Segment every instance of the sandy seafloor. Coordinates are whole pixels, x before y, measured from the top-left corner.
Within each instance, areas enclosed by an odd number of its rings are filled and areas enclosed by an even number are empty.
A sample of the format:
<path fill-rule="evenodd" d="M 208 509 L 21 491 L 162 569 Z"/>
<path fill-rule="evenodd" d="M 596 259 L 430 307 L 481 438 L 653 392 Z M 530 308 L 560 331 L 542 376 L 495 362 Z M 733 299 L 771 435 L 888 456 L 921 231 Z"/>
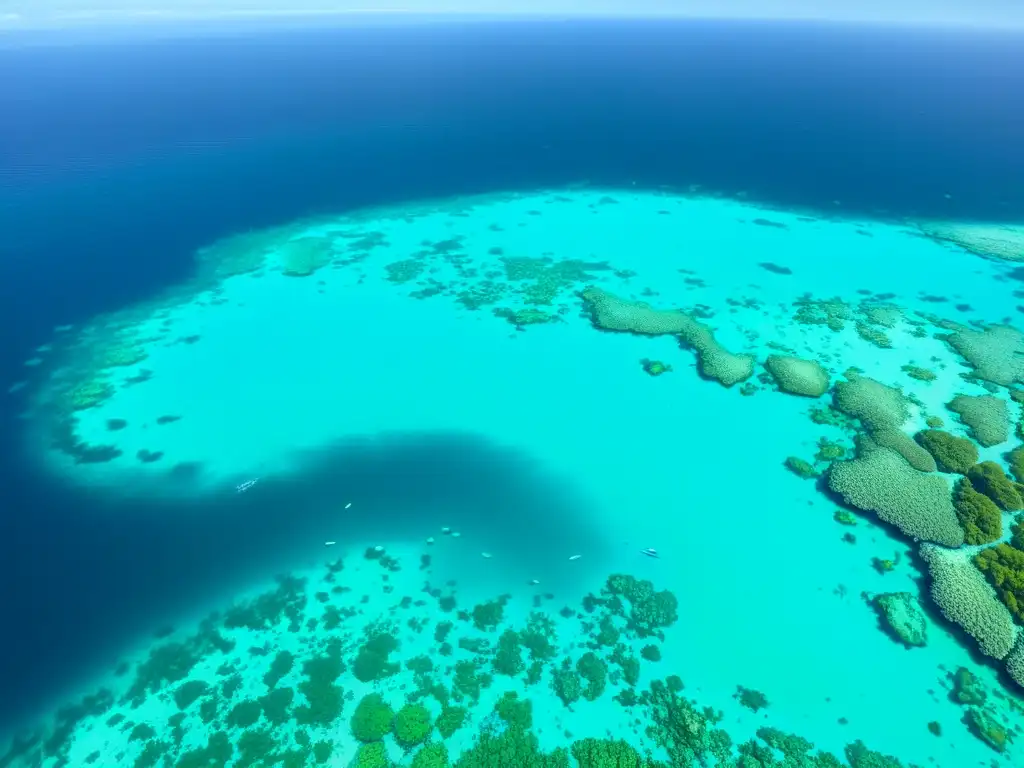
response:
<path fill-rule="evenodd" d="M 782 465 L 787 456 L 813 457 L 819 437 L 846 438 L 806 417 L 810 407 L 828 402 L 788 396 L 759 381 L 753 397 L 698 376 L 693 355 L 670 336 L 650 338 L 596 331 L 582 313 L 577 291 L 589 284 L 663 308 L 699 306 L 725 348 L 764 357 L 777 346 L 825 362 L 835 377 L 851 366 L 914 394 L 955 433 L 964 430 L 943 406 L 953 395 L 985 393 L 958 377 L 966 368 L 941 340 L 914 337 L 904 322 L 886 330 L 893 348 L 883 350 L 859 337 L 851 320 L 842 332 L 792 321 L 800 295 L 857 302 L 884 293 L 909 316 L 919 312 L 959 321 L 999 322 L 1018 313 L 1008 266 L 925 238 L 911 225 L 831 219 L 709 196 L 580 188 L 430 202 L 286 225 L 281 234 L 252 235 L 242 249 L 267 248 L 266 264 L 249 272 L 217 261 L 225 246 L 210 248 L 193 284 L 174 287 L 154 302 L 54 336 L 28 391 L 27 440 L 51 471 L 108 494 L 224 494 L 255 477 L 252 495 L 303 469 L 316 450 L 350 438 L 437 431 L 474 434 L 528 456 L 587 503 L 579 540 L 602 545 L 580 551 L 570 535 L 530 550 L 489 533 L 486 509 L 460 527 L 460 538 L 443 535 L 434 521 L 368 542 L 346 532 L 346 504 L 362 500 L 339 492 L 336 522 L 309 543 L 309 560 L 346 560 L 338 579 L 353 591 L 330 599 L 363 611 L 344 626 L 357 630 L 407 596 L 423 598 L 419 556 L 430 553 L 432 580 L 455 579 L 460 608 L 509 593 L 506 622 L 517 623 L 540 592 L 555 595 L 543 605 L 570 634 L 579 623 L 556 615 L 619 571 L 646 578 L 679 597 L 679 621 L 666 632 L 661 662 L 645 663 L 641 687 L 654 676 L 680 675 L 690 697 L 724 712 L 723 725 L 738 743 L 764 724 L 801 734 L 838 755 L 851 740 L 920 765 L 1020 764 L 1024 741 L 1000 755 L 970 734 L 949 697 L 947 672 L 966 665 L 994 692 L 1006 688 L 931 610 L 926 648 L 907 649 L 882 632 L 862 593 L 921 591 L 909 547 L 864 516 L 849 530 L 832 519 L 837 505 Z M 117 391 L 95 407 L 76 412 L 76 438 L 87 445 L 114 445 L 122 454 L 106 462 L 82 463 L 51 447 L 52 396 L 81 374 L 83 359 L 114 341 L 142 346 L 146 359 L 103 372 Z M 554 747 L 572 737 L 618 735 L 647 746 L 611 693 L 567 711 L 544 682 L 528 689 L 543 746 Z M 165 692 L 135 710 L 125 703 L 75 726 L 68 755 L 71 764 L 133 765 L 142 748 L 121 725 L 106 725 L 116 711 L 157 728 L 177 709 Z M 520 257 L 608 263 L 556 284 L 555 321 L 518 328 L 491 310 L 524 308 L 523 281 L 508 280 L 501 259 Z M 332 239 L 334 259 L 306 277 L 282 275 L 279 243 L 300 233 Z M 234 655 L 256 696 L 267 659 L 247 652 L 254 645 L 286 650 L 307 640 L 280 628 L 238 641 Z M 402 612 L 402 659 L 435 651 L 431 628 L 418 635 L 404 627 L 405 615 L 441 616 L 432 605 Z M 380 567 L 361 553 L 379 544 L 403 563 L 390 594 L 381 591 Z M 356 748 L 347 726 L 347 715 L 324 734 L 335 744 L 331 765 L 347 765 Z M 496 302 L 470 309 L 455 296 L 488 278 L 503 291 Z M 733 699 L 738 685 L 764 692 L 771 705 L 756 715 Z M 206 727 L 192 712 L 181 749 L 204 744 Z M 923 384 L 900 370 L 905 363 L 931 368 L 939 378 Z M 379 684 L 397 708 L 408 674 Z M 214 682 L 220 658 L 199 664 L 189 676 Z M 645 357 L 665 362 L 674 370 L 653 378 L 641 368 Z M 902 553 L 896 571 L 880 575 L 870 561 Z M 499 678 L 476 711 L 483 719 L 506 682 Z M 991 695 L 1007 725 L 1019 728 L 1022 716 Z M 466 727 L 448 744 L 454 756 L 477 731 Z M 117 692 L 130 683 L 131 674 L 95 680 Z M 338 682 L 358 699 L 368 687 L 345 676 Z M 146 647 L 124 647 L 126 660 L 145 658 Z M 1014 443 L 983 450 L 982 458 L 997 458 Z M 189 617 L 167 617 L 186 635 Z M 657 547 L 658 560 L 639 555 L 640 547 Z M 925 728 L 931 720 L 942 725 L 940 738 Z M 310 594 L 324 570 L 311 569 Z M 139 451 L 161 455 L 144 463 Z M 111 432 L 112 418 L 128 424 Z"/>

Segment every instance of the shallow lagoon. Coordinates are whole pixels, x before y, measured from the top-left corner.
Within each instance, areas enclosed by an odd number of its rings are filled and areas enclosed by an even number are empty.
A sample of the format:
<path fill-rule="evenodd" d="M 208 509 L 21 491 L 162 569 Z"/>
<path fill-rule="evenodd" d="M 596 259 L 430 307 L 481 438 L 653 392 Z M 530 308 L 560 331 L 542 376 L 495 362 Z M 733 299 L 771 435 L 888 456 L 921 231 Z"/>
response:
<path fill-rule="evenodd" d="M 54 335 L 36 368 L 25 437 L 44 469 L 95 493 L 124 496 L 168 495 L 242 505 L 263 494 L 284 504 L 304 476 L 330 466 L 336 482 L 294 499 L 296 517 L 317 522 L 293 547 L 296 616 L 281 607 L 260 627 L 182 617 L 172 635 L 125 650 L 125 664 L 88 688 L 107 687 L 114 695 L 42 746 L 46 764 L 141 765 L 150 755 L 186 766 L 218 730 L 242 748 L 318 761 L 317 741 L 331 744 L 331 764 L 347 765 L 359 748 L 348 721 L 363 694 L 377 689 L 395 709 L 435 683 L 458 689 L 458 660 L 495 679 L 470 709 L 468 725 L 446 742 L 452 759 L 469 750 L 481 728 L 498 734 L 493 706 L 507 690 L 529 699 L 543 750 L 586 738 L 621 738 L 666 760 L 664 737 L 645 734 L 659 703 L 625 705 L 620 694 L 633 690 L 598 635 L 606 612 L 636 658 L 649 641 L 628 617 L 636 605 L 593 604 L 610 574 L 629 573 L 675 595 L 678 617 L 657 629 L 660 661 L 643 660 L 635 691 L 677 674 L 688 697 L 739 745 L 764 726 L 802 735 L 837 756 L 854 740 L 906 762 L 945 765 L 1014 760 L 1021 711 L 1014 685 L 932 606 L 914 544 L 867 512 L 848 510 L 855 525 L 842 525 L 823 477 L 803 478 L 785 465 L 792 456 L 825 473 L 829 462 L 814 460 L 824 438 L 851 459 L 856 424 L 817 417 L 832 399 L 785 395 L 761 365 L 772 353 L 820 361 L 832 383 L 868 376 L 907 395 L 909 436 L 937 416 L 954 435 L 971 434 L 945 406 L 955 395 L 997 394 L 1015 422 L 1019 408 L 1006 389 L 985 385 L 942 337 L 953 325 L 999 323 L 1017 314 L 1013 263 L 973 253 L 912 222 L 851 221 L 706 194 L 583 187 L 432 201 L 295 222 L 222 240 L 198 252 L 195 276 L 152 301 Z M 584 290 L 591 286 L 634 306 L 683 311 L 713 330 L 717 351 L 741 361 L 752 355 L 752 375 L 727 387 L 712 378 L 677 336 L 604 331 Z M 347 701 L 339 718 L 304 717 L 303 658 L 334 658 L 349 669 L 337 680 Z M 951 674 L 966 666 L 988 691 L 986 708 L 1011 741 L 1000 752 L 969 733 L 964 705 L 950 701 Z M 525 645 L 523 666 L 512 678 L 495 671 L 504 630 L 525 631 L 534 608 L 549 616 L 557 654 L 537 660 Z M 385 630 L 397 637 L 401 662 L 429 655 L 435 668 L 429 676 L 409 669 L 365 682 L 351 677 L 365 639 Z M 925 647 L 907 647 L 885 631 L 870 598 L 903 591 L 919 598 L 928 636 Z M 575 665 L 588 650 L 606 661 L 611 674 L 604 694 L 565 707 L 553 682 L 563 655 Z M 388 480 L 392 494 L 364 493 L 375 455 L 431 442 L 445 460 Z M 296 688 L 278 725 L 267 706 L 254 724 L 231 720 L 234 707 L 270 694 L 263 677 L 278 650 L 298 659 L 280 683 Z M 143 698 L 121 701 L 153 649 L 201 647 L 178 680 L 158 680 Z M 440 656 L 435 602 L 454 593 L 454 655 Z M 475 457 L 482 445 L 513 458 L 512 481 L 488 477 Z M 480 627 L 472 609 L 508 595 L 501 621 Z M 210 687 L 180 711 L 174 694 L 195 679 Z M 1009 439 L 980 451 L 979 459 L 997 460 L 1018 441 Z M 385 740 L 392 760 L 416 761 L 390 735 Z M 221 641 L 195 643 L 196 626 L 216 627 Z M 442 697 L 424 693 L 432 719 L 440 715 Z M 382 571 L 376 546 L 396 562 Z M 276 744 L 257 740 L 273 723 Z"/>

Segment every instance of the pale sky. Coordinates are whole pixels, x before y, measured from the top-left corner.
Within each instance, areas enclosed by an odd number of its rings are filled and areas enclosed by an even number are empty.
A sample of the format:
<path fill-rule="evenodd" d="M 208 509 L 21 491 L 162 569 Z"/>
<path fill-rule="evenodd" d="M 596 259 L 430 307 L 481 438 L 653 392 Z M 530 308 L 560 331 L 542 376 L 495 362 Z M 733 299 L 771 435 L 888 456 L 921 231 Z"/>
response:
<path fill-rule="evenodd" d="M 361 15 L 384 12 L 393 15 L 436 13 L 518 15 L 599 16 L 688 16 L 699 17 L 805 19 L 910 24 L 1024 28 L 1024 0 L 0 0 L 0 28 L 150 21 L 173 19 L 206 19 L 230 17 L 295 16 L 318 14 Z"/>

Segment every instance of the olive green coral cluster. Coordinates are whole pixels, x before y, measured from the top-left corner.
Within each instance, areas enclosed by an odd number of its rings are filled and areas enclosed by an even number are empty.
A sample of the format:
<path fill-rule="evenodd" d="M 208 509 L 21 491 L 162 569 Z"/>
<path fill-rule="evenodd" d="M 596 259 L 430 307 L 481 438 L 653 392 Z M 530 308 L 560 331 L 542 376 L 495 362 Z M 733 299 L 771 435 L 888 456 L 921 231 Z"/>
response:
<path fill-rule="evenodd" d="M 755 362 L 752 355 L 731 353 L 715 339 L 712 329 L 681 310 L 658 310 L 643 302 L 626 300 L 597 287 L 591 286 L 582 291 L 581 296 L 586 311 L 595 327 L 601 330 L 651 336 L 670 335 L 678 337 L 682 345 L 696 352 L 700 374 L 715 380 L 727 387 L 743 382 L 753 375 Z"/>

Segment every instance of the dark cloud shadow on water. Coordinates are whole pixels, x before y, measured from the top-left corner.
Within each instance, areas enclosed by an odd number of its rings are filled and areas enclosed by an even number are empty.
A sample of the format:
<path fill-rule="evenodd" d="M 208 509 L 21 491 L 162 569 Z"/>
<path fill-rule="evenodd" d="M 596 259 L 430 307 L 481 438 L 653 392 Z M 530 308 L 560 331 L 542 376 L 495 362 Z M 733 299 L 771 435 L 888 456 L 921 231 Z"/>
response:
<path fill-rule="evenodd" d="M 160 626 L 208 610 L 239 591 L 279 572 L 328 558 L 323 542 L 421 541 L 447 525 L 462 532 L 461 540 L 479 563 L 481 549 L 492 549 L 504 580 L 539 578 L 546 584 L 565 583 L 582 573 L 567 562 L 567 551 L 585 550 L 594 561 L 608 553 L 608 545 L 588 518 L 588 500 L 576 486 L 531 457 L 470 433 L 394 434 L 343 442 L 303 456 L 302 468 L 288 476 L 266 477 L 246 493 L 236 493 L 232 485 L 214 494 L 166 496 L 163 500 L 116 499 L 55 486 L 52 478 L 39 478 L 35 491 L 24 493 L 17 507 L 34 509 L 32 516 L 5 516 L 0 544 L 0 562 L 5 632 L 0 633 L 0 732 L 56 702 L 52 698 L 115 664 L 119 655 Z M 171 472 L 167 483 L 188 482 Z"/>

